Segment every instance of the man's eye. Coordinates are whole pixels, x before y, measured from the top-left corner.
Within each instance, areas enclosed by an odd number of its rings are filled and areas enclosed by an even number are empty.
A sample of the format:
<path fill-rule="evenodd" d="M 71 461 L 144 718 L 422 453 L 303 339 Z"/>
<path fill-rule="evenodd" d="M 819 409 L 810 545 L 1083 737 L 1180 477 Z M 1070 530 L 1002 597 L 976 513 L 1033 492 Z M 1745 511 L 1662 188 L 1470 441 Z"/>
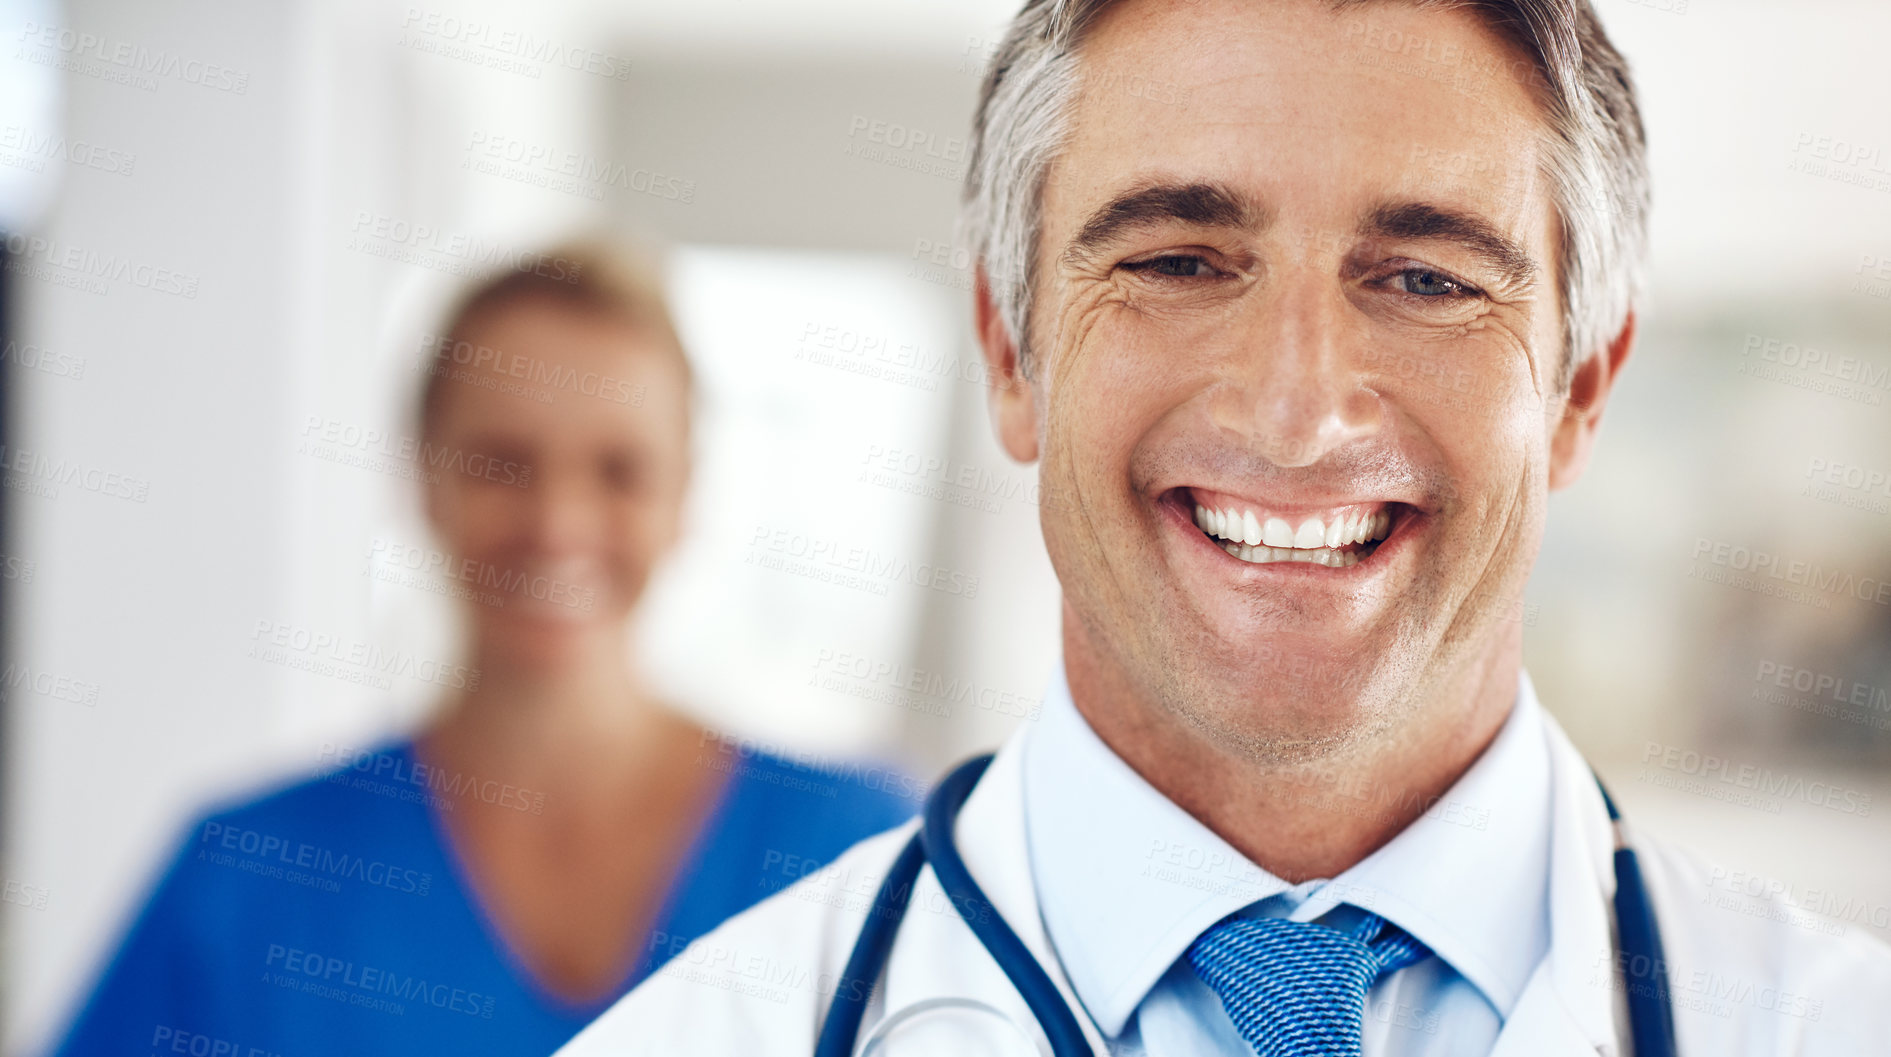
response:
<path fill-rule="evenodd" d="M 1407 269 L 1396 274 L 1393 278 L 1395 283 L 1403 292 L 1423 297 L 1454 297 L 1465 296 L 1472 293 L 1467 286 L 1438 272 L 1424 269 Z"/>
<path fill-rule="evenodd" d="M 1121 267 L 1134 272 L 1150 273 L 1165 277 L 1188 278 L 1206 278 L 1216 273 L 1214 269 L 1203 257 L 1192 255 L 1166 255 L 1141 261 L 1125 263 Z"/>

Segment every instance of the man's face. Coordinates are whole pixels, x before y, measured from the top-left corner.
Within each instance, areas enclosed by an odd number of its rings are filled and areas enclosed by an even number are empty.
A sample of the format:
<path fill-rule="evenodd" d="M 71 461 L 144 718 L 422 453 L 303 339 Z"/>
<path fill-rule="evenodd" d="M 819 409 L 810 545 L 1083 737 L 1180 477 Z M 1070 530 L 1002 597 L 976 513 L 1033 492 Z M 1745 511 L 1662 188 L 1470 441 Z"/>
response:
<path fill-rule="evenodd" d="M 1042 458 L 1044 537 L 1066 595 L 1067 645 L 1227 749 L 1258 759 L 1303 760 L 1384 731 L 1513 638 L 1512 614 L 1540 541 L 1548 486 L 1569 456 L 1557 439 L 1562 401 L 1552 389 L 1561 357 L 1555 212 L 1540 172 L 1541 118 L 1518 55 L 1463 13 L 1380 4 L 1334 13 L 1324 3 L 1211 0 L 1180 4 L 1131 1 L 1113 8 L 1085 39 L 1070 138 L 1046 180 L 1031 336 L 1032 384 L 1018 396 L 997 396 L 1001 433 L 1015 456 Z"/>

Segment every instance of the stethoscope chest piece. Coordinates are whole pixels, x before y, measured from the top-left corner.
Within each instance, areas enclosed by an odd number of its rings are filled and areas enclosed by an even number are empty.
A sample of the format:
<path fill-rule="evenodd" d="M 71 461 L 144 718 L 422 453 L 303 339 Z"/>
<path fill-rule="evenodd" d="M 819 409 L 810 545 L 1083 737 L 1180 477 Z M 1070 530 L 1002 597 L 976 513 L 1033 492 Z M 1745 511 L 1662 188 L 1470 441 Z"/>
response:
<path fill-rule="evenodd" d="M 860 1046 L 859 1057 L 1046 1057 L 1029 1031 L 992 1005 L 969 998 L 939 997 L 919 1001 L 895 1011 L 876 1024 Z"/>

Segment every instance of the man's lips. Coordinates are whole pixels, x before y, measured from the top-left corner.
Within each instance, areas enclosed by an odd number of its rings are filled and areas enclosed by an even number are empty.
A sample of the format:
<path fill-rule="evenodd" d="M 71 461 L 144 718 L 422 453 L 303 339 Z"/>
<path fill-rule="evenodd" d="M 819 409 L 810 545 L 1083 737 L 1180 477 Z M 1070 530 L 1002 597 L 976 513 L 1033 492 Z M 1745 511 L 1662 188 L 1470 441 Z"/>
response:
<path fill-rule="evenodd" d="M 1370 555 L 1393 529 L 1405 504 L 1385 501 L 1365 501 L 1323 506 L 1290 505 L 1261 501 L 1196 487 L 1185 487 L 1171 492 L 1175 502 L 1191 515 L 1195 526 L 1230 555 L 1249 563 L 1303 562 L 1335 568 L 1349 567 Z"/>

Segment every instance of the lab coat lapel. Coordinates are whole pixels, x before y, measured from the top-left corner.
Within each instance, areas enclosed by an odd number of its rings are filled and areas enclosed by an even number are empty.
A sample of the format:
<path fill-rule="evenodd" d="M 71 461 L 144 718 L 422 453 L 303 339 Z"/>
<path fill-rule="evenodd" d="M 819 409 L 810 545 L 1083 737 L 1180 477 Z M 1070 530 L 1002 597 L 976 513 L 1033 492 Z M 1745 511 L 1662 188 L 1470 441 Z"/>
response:
<path fill-rule="evenodd" d="M 1507 1019 L 1489 1057 L 1596 1057 L 1601 1052 L 1563 1001 L 1550 967 L 1550 958 L 1546 958 L 1537 967 Z"/>
<path fill-rule="evenodd" d="M 1107 1053 L 1103 1040 L 1081 1008 L 1048 941 L 1037 906 L 1024 829 L 1021 764 L 1027 729 L 1018 733 L 1000 751 L 964 805 L 955 830 L 962 858 L 1000 915 L 1033 954 L 1075 1011 L 1094 1052 Z M 885 1011 L 894 1012 L 921 1000 L 940 997 L 975 998 L 1003 1012 L 1016 1023 L 1037 1033 L 1035 1019 L 1004 973 L 963 922 L 929 868 L 914 886 L 912 906 L 900 929 L 885 979 Z"/>
<path fill-rule="evenodd" d="M 1544 717 L 1551 758 L 1555 836 L 1551 843 L 1550 892 L 1551 944 L 1506 1020 L 1491 1057 L 1534 1057 L 1541 1054 L 1592 1057 L 1619 1055 L 1617 1010 L 1609 974 L 1612 932 L 1609 902 L 1613 895 L 1613 832 L 1590 768 L 1547 712 Z"/>

